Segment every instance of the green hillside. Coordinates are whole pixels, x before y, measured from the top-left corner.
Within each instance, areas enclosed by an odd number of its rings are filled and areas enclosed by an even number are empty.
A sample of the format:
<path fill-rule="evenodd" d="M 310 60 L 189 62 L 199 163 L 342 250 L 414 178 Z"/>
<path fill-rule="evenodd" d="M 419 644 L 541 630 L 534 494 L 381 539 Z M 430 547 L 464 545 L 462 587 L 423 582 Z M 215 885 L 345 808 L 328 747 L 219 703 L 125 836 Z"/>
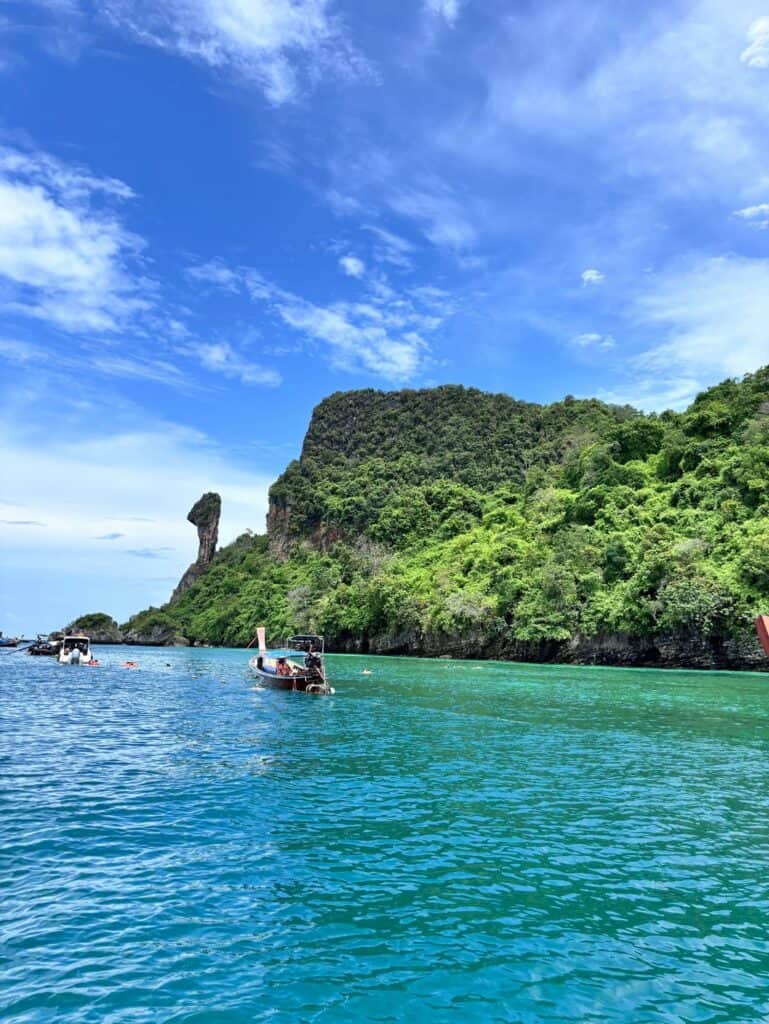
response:
<path fill-rule="evenodd" d="M 263 621 L 274 639 L 296 630 L 317 630 L 332 638 L 335 646 L 379 650 L 432 650 L 447 644 L 458 653 L 557 657 L 562 642 L 614 635 L 718 650 L 725 642 L 749 637 L 753 614 L 769 605 L 769 367 L 738 381 L 727 381 L 701 394 L 686 412 L 644 416 L 629 408 L 571 399 L 545 407 L 459 387 L 387 393 L 364 391 L 333 394 L 315 410 L 300 459 L 292 463 L 272 487 L 268 537 L 246 534 L 218 554 L 209 570 L 172 606 L 140 613 L 126 626 L 138 634 L 154 627 L 208 643 L 245 644 Z"/>

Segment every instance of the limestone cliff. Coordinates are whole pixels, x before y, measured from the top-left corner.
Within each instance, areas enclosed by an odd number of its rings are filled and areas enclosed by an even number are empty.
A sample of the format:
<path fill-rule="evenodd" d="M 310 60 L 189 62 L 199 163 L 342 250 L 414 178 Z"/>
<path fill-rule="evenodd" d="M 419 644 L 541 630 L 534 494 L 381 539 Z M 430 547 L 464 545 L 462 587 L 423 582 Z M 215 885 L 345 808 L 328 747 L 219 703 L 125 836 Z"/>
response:
<path fill-rule="evenodd" d="M 184 573 L 170 599 L 170 604 L 175 603 L 179 598 L 198 578 L 209 566 L 215 556 L 218 539 L 218 529 L 221 512 L 221 496 L 213 492 L 207 492 L 194 504 L 187 517 L 188 521 L 197 527 L 199 544 L 197 558 Z"/>

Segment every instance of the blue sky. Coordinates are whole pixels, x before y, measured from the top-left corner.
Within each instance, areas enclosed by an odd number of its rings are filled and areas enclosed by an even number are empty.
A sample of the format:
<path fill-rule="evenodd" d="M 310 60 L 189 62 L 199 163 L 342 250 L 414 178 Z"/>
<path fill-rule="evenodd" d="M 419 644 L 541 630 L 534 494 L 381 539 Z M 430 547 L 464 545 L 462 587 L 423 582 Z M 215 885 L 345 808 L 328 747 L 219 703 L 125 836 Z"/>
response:
<path fill-rule="evenodd" d="M 769 8 L 746 0 L 655 3 L 461 0 L 353 4 L 323 0 L 48 1 L 0 7 L 0 446 L 0 625 L 7 633 L 55 628 L 78 612 L 100 609 L 123 619 L 133 610 L 163 601 L 195 551 L 195 532 L 183 517 L 203 489 L 223 494 L 222 541 L 264 525 L 267 486 L 299 449 L 313 404 L 337 389 L 462 383 L 538 401 L 591 394 L 649 409 L 684 406 L 703 386 L 769 363 Z"/>

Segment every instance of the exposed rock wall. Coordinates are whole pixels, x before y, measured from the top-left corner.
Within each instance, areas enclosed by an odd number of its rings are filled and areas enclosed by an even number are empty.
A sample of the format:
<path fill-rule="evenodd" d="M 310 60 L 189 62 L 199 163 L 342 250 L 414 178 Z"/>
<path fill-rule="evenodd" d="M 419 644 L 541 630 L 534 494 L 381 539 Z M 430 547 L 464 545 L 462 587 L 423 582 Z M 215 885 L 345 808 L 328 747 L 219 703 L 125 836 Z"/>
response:
<path fill-rule="evenodd" d="M 291 507 L 289 503 L 270 497 L 267 518 L 267 532 L 269 540 L 269 551 L 272 558 L 283 560 L 288 557 L 291 544 Z"/>
<path fill-rule="evenodd" d="M 463 634 L 423 634 L 406 632 L 399 634 L 385 634 L 367 637 L 344 636 L 330 638 L 329 649 L 342 652 L 436 657 L 447 656 L 459 659 L 491 659 L 523 662 L 634 667 L 769 671 L 769 662 L 755 635 L 747 633 L 742 637 L 731 639 L 713 637 L 706 643 L 687 642 L 686 638 L 664 635 L 639 637 L 617 634 L 589 637 L 576 636 L 566 641 L 533 642 L 527 643 L 470 632 Z"/>
<path fill-rule="evenodd" d="M 214 557 L 218 540 L 218 529 L 221 512 L 221 496 L 213 492 L 207 492 L 194 504 L 187 517 L 188 521 L 197 527 L 199 544 L 197 558 L 187 569 L 180 580 L 171 597 L 169 603 L 173 605 L 209 566 Z"/>

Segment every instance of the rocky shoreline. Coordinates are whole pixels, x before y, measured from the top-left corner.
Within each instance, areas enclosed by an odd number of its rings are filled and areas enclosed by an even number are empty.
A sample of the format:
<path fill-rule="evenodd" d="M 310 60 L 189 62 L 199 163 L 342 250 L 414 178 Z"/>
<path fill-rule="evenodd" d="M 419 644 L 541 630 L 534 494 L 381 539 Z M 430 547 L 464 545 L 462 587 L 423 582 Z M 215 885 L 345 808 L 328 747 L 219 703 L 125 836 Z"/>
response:
<path fill-rule="evenodd" d="M 478 634 L 447 635 L 406 633 L 371 637 L 345 636 L 327 638 L 327 650 L 331 653 L 346 653 L 434 658 L 445 657 L 458 660 L 493 660 L 528 663 L 626 667 L 769 672 L 769 663 L 756 637 L 748 633 L 740 638 L 712 637 L 708 645 L 688 643 L 685 638 L 661 635 L 641 637 L 617 634 L 589 637 L 575 637 L 568 640 L 528 643 Z M 114 629 L 90 633 L 92 643 L 99 645 L 206 647 L 217 646 L 159 629 L 143 634 L 133 631 L 122 633 L 115 622 Z"/>

